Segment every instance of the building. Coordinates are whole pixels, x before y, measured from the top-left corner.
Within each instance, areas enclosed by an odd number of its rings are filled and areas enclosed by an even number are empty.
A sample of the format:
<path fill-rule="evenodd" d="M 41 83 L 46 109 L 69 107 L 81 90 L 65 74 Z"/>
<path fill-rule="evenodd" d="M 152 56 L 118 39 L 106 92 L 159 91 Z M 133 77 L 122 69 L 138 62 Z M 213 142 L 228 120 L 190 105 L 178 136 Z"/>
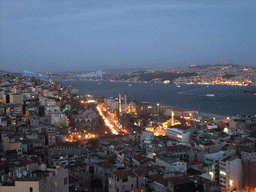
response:
<path fill-rule="evenodd" d="M 96 129 L 99 124 L 99 117 L 92 109 L 88 109 L 90 110 L 87 110 L 81 114 L 74 116 L 75 122 L 75 127 L 79 130 L 86 130 L 92 133 L 96 134 L 98 130 Z"/>
<path fill-rule="evenodd" d="M 7 134 L 3 134 L 1 135 L 2 143 L 2 148 L 4 152 L 6 152 L 12 150 L 16 150 L 17 152 L 17 156 L 20 157 L 22 156 L 22 142 L 18 141 L 16 141 L 15 137 L 11 136 L 8 136 Z"/>
<path fill-rule="evenodd" d="M 145 176 L 147 173 L 147 171 L 140 169 L 136 170 L 129 169 L 125 170 L 120 170 L 114 171 L 110 174 L 109 179 L 109 191 L 114 192 L 137 192 L 137 191 L 141 192 L 145 192 Z"/>
<path fill-rule="evenodd" d="M 229 156 L 219 161 L 221 162 L 219 164 L 220 169 L 219 173 L 220 177 L 219 181 L 222 191 L 229 191 L 241 189 L 242 185 L 242 161 L 240 158 L 231 156 Z"/>
<path fill-rule="evenodd" d="M 31 164 L 33 165 L 27 165 L 26 169 L 23 169 L 22 173 L 20 168 L 15 171 L 17 172 L 9 172 L 9 174 L 3 174 L 0 189 L 0 191 L 11 192 L 25 192 L 23 191 L 32 192 L 67 192 L 69 191 L 68 170 L 60 166 L 58 166 L 54 169 L 47 168 L 46 164 L 42 164 L 38 166 L 35 164 Z"/>
<path fill-rule="evenodd" d="M 198 161 L 202 161 L 204 160 L 204 156 L 205 152 L 201 150 L 184 145 L 173 145 L 165 148 L 165 150 L 181 160 L 183 160 L 187 162 Z"/>
<path fill-rule="evenodd" d="M 251 189 L 255 189 L 256 187 L 256 152 L 256 148 L 245 147 L 241 146 L 241 155 L 243 167 L 243 172 L 242 187 L 247 191 L 249 191 Z"/>
<path fill-rule="evenodd" d="M 7 104 L 23 104 L 23 98 L 24 100 L 23 93 L 16 93 L 14 94 L 7 94 L 3 95 L 3 102 Z"/>
<path fill-rule="evenodd" d="M 210 181 L 199 176 L 194 176 L 192 177 L 180 172 L 175 172 L 173 173 L 165 173 L 167 174 L 160 173 L 154 174 L 149 176 L 148 182 L 148 191 L 163 192 L 183 192 L 187 191 L 192 192 L 200 192 L 209 191 Z"/>
<path fill-rule="evenodd" d="M 166 135 L 167 136 L 172 139 L 174 139 L 181 142 L 188 143 L 189 145 L 190 141 L 190 137 L 191 133 L 188 131 L 180 128 L 170 127 L 171 128 L 167 128 Z"/>
<path fill-rule="evenodd" d="M 51 119 L 51 125 L 53 125 L 57 127 L 61 126 L 66 127 L 68 124 L 68 118 L 64 113 L 60 112 L 55 112 L 57 113 L 53 113 L 50 115 Z"/>
<path fill-rule="evenodd" d="M 208 169 L 208 174 L 209 174 L 212 181 L 217 181 L 215 182 L 219 183 L 219 179 L 220 171 L 219 164 L 222 159 L 224 159 L 232 154 L 231 152 L 224 151 L 220 151 L 216 153 L 206 154 L 204 157 L 204 159 L 205 163 L 209 165 Z"/>
<path fill-rule="evenodd" d="M 59 113 L 60 111 L 60 107 L 55 105 L 48 105 L 50 106 L 45 106 L 45 115 L 48 116 L 52 114 L 53 113 Z"/>
<path fill-rule="evenodd" d="M 101 181 L 103 189 L 103 192 L 108 192 L 109 190 L 109 179 L 108 179 L 110 174 L 112 171 L 112 164 L 111 164 L 107 162 L 102 162 L 104 163 L 96 163 L 94 166 L 94 177 L 95 179 L 99 179 Z"/>
<path fill-rule="evenodd" d="M 155 158 L 155 162 L 157 165 L 164 166 L 166 170 L 171 172 L 176 171 L 182 172 L 185 173 L 187 172 L 187 163 L 178 159 L 173 155 L 172 154 L 167 152 L 163 152 L 163 153 L 156 154 Z"/>

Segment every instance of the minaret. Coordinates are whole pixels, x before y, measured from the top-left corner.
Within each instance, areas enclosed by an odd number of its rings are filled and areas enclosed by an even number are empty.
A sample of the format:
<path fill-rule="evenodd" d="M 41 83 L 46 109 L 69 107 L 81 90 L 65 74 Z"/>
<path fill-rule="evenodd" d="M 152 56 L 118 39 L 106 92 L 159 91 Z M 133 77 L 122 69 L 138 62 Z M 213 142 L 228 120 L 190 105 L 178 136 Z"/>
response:
<path fill-rule="evenodd" d="M 119 91 L 119 113 L 123 112 L 122 111 L 121 104 L 121 93 Z"/>
<path fill-rule="evenodd" d="M 125 95 L 125 115 L 127 112 L 127 103 L 126 92 Z"/>
<path fill-rule="evenodd" d="M 174 126 L 174 111 L 172 111 L 171 115 L 172 113 L 172 126 Z"/>

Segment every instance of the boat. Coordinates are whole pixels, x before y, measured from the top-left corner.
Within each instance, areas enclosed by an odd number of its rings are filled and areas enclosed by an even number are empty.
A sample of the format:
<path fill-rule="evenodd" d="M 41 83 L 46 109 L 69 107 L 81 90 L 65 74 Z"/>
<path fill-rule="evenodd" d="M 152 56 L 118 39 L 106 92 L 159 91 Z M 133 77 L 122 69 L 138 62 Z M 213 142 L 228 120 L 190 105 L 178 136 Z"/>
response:
<path fill-rule="evenodd" d="M 179 84 L 175 87 L 181 87 Z"/>
<path fill-rule="evenodd" d="M 128 86 L 132 86 L 130 83 Z"/>
<path fill-rule="evenodd" d="M 256 96 L 256 91 L 248 91 L 244 90 L 243 92 L 249 94 L 255 94 Z"/>
<path fill-rule="evenodd" d="M 212 94 L 206 94 L 206 96 L 210 97 L 214 97 L 216 95 Z"/>

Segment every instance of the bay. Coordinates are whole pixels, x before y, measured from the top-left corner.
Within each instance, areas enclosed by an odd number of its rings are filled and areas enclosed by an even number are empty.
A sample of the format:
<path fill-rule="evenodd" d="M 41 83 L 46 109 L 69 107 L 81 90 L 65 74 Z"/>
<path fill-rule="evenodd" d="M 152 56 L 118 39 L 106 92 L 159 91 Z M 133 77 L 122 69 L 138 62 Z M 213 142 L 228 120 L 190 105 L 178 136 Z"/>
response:
<path fill-rule="evenodd" d="M 151 102 L 169 106 L 177 107 L 185 109 L 194 110 L 205 113 L 209 113 L 221 115 L 230 116 L 239 114 L 242 115 L 244 114 L 252 116 L 256 115 L 256 95 L 244 93 L 245 90 L 251 90 L 256 91 L 256 87 L 250 87 L 218 85 L 194 85 L 196 84 L 188 85 L 181 85 L 178 88 L 175 84 L 149 83 L 135 83 L 113 82 L 107 82 L 79 81 L 62 81 L 61 84 L 66 87 L 77 88 L 81 94 L 89 94 L 97 96 L 112 97 L 118 97 L 119 91 L 124 96 L 125 92 L 128 100 L 137 100 Z"/>

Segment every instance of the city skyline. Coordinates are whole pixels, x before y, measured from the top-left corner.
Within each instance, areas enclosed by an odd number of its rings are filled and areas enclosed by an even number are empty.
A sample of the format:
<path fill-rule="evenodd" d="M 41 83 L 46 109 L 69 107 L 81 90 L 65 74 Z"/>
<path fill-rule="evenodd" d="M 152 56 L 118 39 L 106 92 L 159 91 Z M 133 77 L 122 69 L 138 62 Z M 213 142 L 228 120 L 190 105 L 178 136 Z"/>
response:
<path fill-rule="evenodd" d="M 170 68 L 182 66 L 222 63 L 231 63 L 250 66 L 255 65 L 255 38 L 254 31 L 255 25 L 252 21 L 256 19 L 253 13 L 256 6 L 255 1 L 210 1 L 161 1 L 131 1 L 127 2 L 123 1 L 114 2 L 96 1 L 83 2 L 71 1 L 39 1 L 1 1 L 1 15 L 2 21 L 0 25 L 2 30 L 1 47 L 1 69 L 6 71 L 19 72 L 27 69 L 38 72 L 57 71 L 83 71 L 99 69 L 122 68 Z"/>

